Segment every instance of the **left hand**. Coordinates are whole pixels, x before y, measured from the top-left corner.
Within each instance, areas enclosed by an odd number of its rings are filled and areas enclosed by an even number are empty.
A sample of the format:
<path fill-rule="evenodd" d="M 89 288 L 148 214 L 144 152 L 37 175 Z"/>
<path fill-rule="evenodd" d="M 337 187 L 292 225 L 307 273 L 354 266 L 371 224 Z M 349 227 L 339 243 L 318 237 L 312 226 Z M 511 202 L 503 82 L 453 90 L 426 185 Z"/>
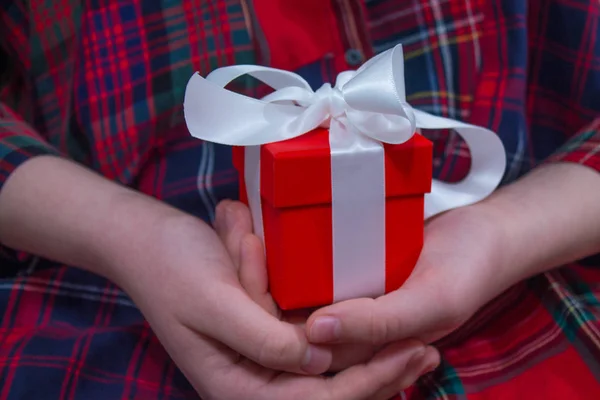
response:
<path fill-rule="evenodd" d="M 307 320 L 307 333 L 312 343 L 359 343 L 377 346 L 404 339 L 413 338 L 431 343 L 447 335 L 463 324 L 483 305 L 513 284 L 510 274 L 505 273 L 501 224 L 495 223 L 496 215 L 478 205 L 451 211 L 432 220 L 425 227 L 424 249 L 412 275 L 400 289 L 376 299 L 355 299 L 342 302 L 318 310 Z"/>

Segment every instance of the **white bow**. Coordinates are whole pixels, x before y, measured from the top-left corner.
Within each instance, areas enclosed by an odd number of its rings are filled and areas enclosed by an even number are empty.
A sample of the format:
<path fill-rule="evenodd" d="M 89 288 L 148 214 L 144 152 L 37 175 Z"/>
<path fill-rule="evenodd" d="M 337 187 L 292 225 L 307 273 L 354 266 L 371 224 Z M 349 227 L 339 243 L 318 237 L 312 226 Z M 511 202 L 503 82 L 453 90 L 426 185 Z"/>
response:
<path fill-rule="evenodd" d="M 431 193 L 426 194 L 425 211 L 426 218 L 450 209 L 474 203 L 488 196 L 499 184 L 504 173 L 506 162 L 503 144 L 495 133 L 485 128 L 435 116 L 412 108 L 406 101 L 404 81 L 404 63 L 402 46 L 399 45 L 367 61 L 358 71 L 345 71 L 337 77 L 335 87 L 325 84 L 315 92 L 303 78 L 293 72 L 253 65 L 242 65 L 226 67 L 215 70 L 204 79 L 198 74 L 193 75 L 187 86 L 184 102 L 185 119 L 191 135 L 204 140 L 227 145 L 254 146 L 290 139 L 305 134 L 320 126 L 330 126 L 330 140 L 339 144 L 346 149 L 359 148 L 373 142 L 396 144 L 405 143 L 419 129 L 453 129 L 464 138 L 471 151 L 471 168 L 466 178 L 458 183 L 450 184 L 433 180 Z M 259 100 L 223 89 L 227 84 L 247 73 L 275 89 L 273 93 Z"/>

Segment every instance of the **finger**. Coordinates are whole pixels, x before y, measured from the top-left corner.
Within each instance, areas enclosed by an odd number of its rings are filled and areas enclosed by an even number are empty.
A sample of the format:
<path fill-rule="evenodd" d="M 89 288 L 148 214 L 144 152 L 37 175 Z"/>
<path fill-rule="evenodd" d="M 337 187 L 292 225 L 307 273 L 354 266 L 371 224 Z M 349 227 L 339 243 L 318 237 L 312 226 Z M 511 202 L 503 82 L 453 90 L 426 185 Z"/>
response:
<path fill-rule="evenodd" d="M 330 369 L 326 372 L 338 372 L 360 363 L 366 362 L 371 359 L 378 349 L 378 348 L 365 344 L 341 344 L 331 346 L 332 356 L 332 361 Z M 306 310 L 294 310 L 292 311 L 287 311 L 282 314 L 282 318 L 287 322 L 294 324 L 304 329 L 307 320 L 310 315 L 310 311 Z"/>
<path fill-rule="evenodd" d="M 251 299 L 272 315 L 279 316 L 279 310 L 268 291 L 268 279 L 265 258 L 262 244 L 259 238 L 252 234 L 248 234 L 242 239 L 241 248 L 240 266 L 239 273 L 240 283 Z"/>
<path fill-rule="evenodd" d="M 247 208 L 240 203 L 229 201 L 223 201 L 218 205 L 215 222 L 215 228 L 239 270 L 240 282 L 251 298 L 272 315 L 278 315 L 278 309 L 271 296 L 268 292 L 268 281 L 264 251 L 260 239 L 248 231 L 251 227 L 251 219 Z"/>
<path fill-rule="evenodd" d="M 412 337 L 421 339 L 422 335 L 430 331 L 438 331 L 453 326 L 455 320 L 452 316 L 452 305 L 439 303 L 440 296 L 431 285 L 422 284 L 415 282 L 377 299 L 355 299 L 342 302 L 318 310 L 307 320 L 307 334 L 311 343 L 364 343 L 374 345 L 380 345 Z"/>
<path fill-rule="evenodd" d="M 331 363 L 331 351 L 325 347 L 309 344 L 303 329 L 297 326 L 279 320 L 251 299 L 237 280 L 228 280 L 216 279 L 211 285 L 205 285 L 203 296 L 211 304 L 203 304 L 202 312 L 197 315 L 199 319 L 186 323 L 189 328 L 202 327 L 201 333 L 213 338 L 217 339 L 231 348 L 261 365 L 273 369 L 295 372 L 303 371 L 304 373 L 319 374 L 328 370 Z"/>
<path fill-rule="evenodd" d="M 242 238 L 248 234 L 252 233 L 252 221 L 250 213 L 247 207 L 243 204 L 239 202 L 229 200 L 225 200 L 217 205 L 214 226 L 217 233 L 225 245 L 236 267 L 239 268 L 241 257 L 241 244 Z"/>
<path fill-rule="evenodd" d="M 282 372 L 280 372 L 262 367 L 243 358 L 228 347 L 217 341 L 188 330 L 183 334 L 174 338 L 178 341 L 176 347 L 177 351 L 167 348 L 179 368 L 200 396 L 207 399 L 217 398 L 222 399 L 246 398 L 248 394 L 256 391 Z M 234 386 L 230 382 L 235 382 Z"/>
<path fill-rule="evenodd" d="M 412 359 L 402 375 L 402 376 L 390 385 L 380 390 L 373 396 L 373 400 L 388 400 L 394 396 L 399 394 L 417 382 L 420 377 L 434 370 L 439 365 L 440 359 L 439 351 L 432 347 L 428 347 L 425 354 L 422 359 Z"/>
<path fill-rule="evenodd" d="M 231 203 L 231 200 L 226 199 L 221 201 L 217 204 L 215 210 L 215 217 L 213 223 L 213 227 L 219 236 L 221 236 L 221 232 L 225 230 L 225 212 L 229 203 Z"/>
<path fill-rule="evenodd" d="M 216 395 L 220 398 L 253 398 L 267 400 L 289 399 L 294 400 L 387 400 L 397 393 L 411 384 L 419 378 L 419 371 L 425 371 L 431 350 L 414 341 L 407 342 L 390 346 L 369 362 L 350 368 L 334 377 L 329 378 L 281 373 L 261 367 L 246 359 L 236 362 L 227 363 L 228 357 L 217 351 L 209 363 L 200 363 L 201 367 L 185 376 L 192 375 L 197 383 L 195 386 L 199 393 L 209 398 Z M 204 370 L 207 375 L 201 375 Z"/>
<path fill-rule="evenodd" d="M 219 388 L 212 387 L 215 377 L 225 374 L 230 367 L 237 364 L 239 360 L 239 355 L 224 345 L 195 332 L 179 324 L 175 321 L 166 320 L 158 321 L 152 318 L 150 322 L 154 332 L 171 357 L 176 363 L 178 367 L 197 392 L 204 398 L 211 398 Z"/>
<path fill-rule="evenodd" d="M 440 352 L 436 348 L 432 346 L 428 346 L 428 349 L 424 358 L 419 372 L 417 378 L 419 378 L 424 375 L 432 372 L 436 370 L 439 366 L 441 362 L 441 356 Z"/>
<path fill-rule="evenodd" d="M 280 373 L 260 366 L 246 359 L 238 360 L 234 353 L 220 343 L 184 329 L 183 331 L 169 332 L 163 343 L 189 381 L 203 398 L 258 398 L 268 400 L 290 399 L 333 400 L 387 400 L 397 393 L 411 384 L 425 371 L 430 370 L 439 360 L 439 356 L 434 348 L 424 348 L 422 344 L 412 341 L 391 345 L 369 362 L 349 369 L 330 379 L 325 378 Z"/>
<path fill-rule="evenodd" d="M 376 352 L 375 348 L 369 345 L 361 344 L 340 344 L 331 346 L 332 352 L 332 363 L 329 372 L 338 372 L 358 364 L 364 363 L 370 360 Z"/>
<path fill-rule="evenodd" d="M 328 382 L 328 400 L 352 400 L 375 399 L 387 400 L 404 387 L 410 385 L 414 380 L 414 374 L 407 373 L 420 367 L 428 351 L 421 343 L 411 340 L 390 344 L 374 356 L 368 363 L 352 367 L 338 374 Z"/>
<path fill-rule="evenodd" d="M 281 319 L 289 323 L 294 324 L 298 326 L 304 330 L 306 322 L 311 314 L 311 311 L 306 309 L 297 309 L 295 310 L 287 310 L 284 312 L 282 312 Z"/>
<path fill-rule="evenodd" d="M 207 263 L 202 270 L 198 270 L 198 280 L 204 282 L 201 295 L 203 299 L 199 312 L 188 317 L 184 315 L 179 318 L 189 328 L 221 342 L 237 352 L 263 366 L 277 370 L 315 374 L 323 373 L 329 369 L 331 362 L 331 350 L 321 346 L 309 344 L 303 329 L 291 324 L 283 322 L 254 302 L 241 285 L 238 274 L 232 275 L 230 269 L 223 268 L 217 263 L 215 268 Z M 223 203 L 220 210 L 226 217 L 232 210 L 234 214 L 248 214 L 247 209 L 239 203 Z M 229 225 L 221 230 L 220 220 L 215 224 L 230 244 L 234 241 L 232 237 L 239 234 Z M 247 227 L 242 226 L 243 236 L 249 233 Z M 233 217 L 236 221 L 244 218 Z M 235 240 L 241 241 L 241 237 Z"/>
<path fill-rule="evenodd" d="M 263 386 L 252 398 L 269 399 L 283 399 L 298 400 L 302 399 L 321 400 L 371 400 L 385 388 L 399 386 L 398 380 L 404 375 L 406 368 L 410 366 L 411 359 L 416 358 L 420 360 L 426 353 L 426 349 L 420 342 L 412 341 L 405 342 L 388 346 L 367 363 L 354 366 L 342 372 L 331 378 L 301 376 L 289 374 L 283 374 L 272 378 L 269 383 Z M 394 390 L 388 390 L 392 395 Z"/>
<path fill-rule="evenodd" d="M 367 363 L 352 367 L 332 378 L 281 373 L 262 367 L 246 359 L 237 362 L 233 361 L 230 352 L 218 343 L 193 335 L 178 343 L 191 350 L 185 354 L 182 364 L 184 373 L 201 395 L 211 398 L 216 395 L 220 398 L 258 398 L 268 400 L 282 399 L 341 400 L 362 400 L 366 399 L 387 400 L 399 391 L 413 383 L 424 370 L 430 369 L 438 357 L 435 349 L 425 347 L 420 343 L 412 340 L 390 345 Z"/>

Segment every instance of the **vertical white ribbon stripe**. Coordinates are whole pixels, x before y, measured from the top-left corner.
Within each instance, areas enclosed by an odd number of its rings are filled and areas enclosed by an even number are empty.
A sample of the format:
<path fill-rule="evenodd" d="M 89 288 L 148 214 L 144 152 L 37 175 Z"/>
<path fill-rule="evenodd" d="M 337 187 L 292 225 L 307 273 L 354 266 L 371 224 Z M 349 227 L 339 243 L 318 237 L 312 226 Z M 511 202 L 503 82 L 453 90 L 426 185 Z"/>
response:
<path fill-rule="evenodd" d="M 385 178 L 384 149 L 381 143 L 359 134 L 349 134 L 339 121 L 332 121 L 330 132 L 331 159 L 333 250 L 333 298 L 335 302 L 357 297 L 375 297 L 385 294 Z"/>

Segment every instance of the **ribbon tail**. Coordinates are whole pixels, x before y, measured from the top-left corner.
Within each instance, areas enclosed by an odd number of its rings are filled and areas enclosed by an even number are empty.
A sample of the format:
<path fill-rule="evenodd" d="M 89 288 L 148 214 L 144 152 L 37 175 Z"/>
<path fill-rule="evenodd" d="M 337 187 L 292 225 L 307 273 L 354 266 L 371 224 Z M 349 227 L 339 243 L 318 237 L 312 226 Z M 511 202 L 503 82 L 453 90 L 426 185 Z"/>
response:
<path fill-rule="evenodd" d="M 246 186 L 246 192 L 253 223 L 253 230 L 255 234 L 262 242 L 266 252 L 266 243 L 264 239 L 264 228 L 262 214 L 262 208 L 260 188 L 261 187 L 260 178 L 261 163 L 260 158 L 261 146 L 249 146 L 245 148 L 244 165 L 244 178 Z"/>
<path fill-rule="evenodd" d="M 425 195 L 425 219 L 446 211 L 476 203 L 487 197 L 498 187 L 505 173 L 506 163 L 505 149 L 498 135 L 492 131 L 485 128 L 429 114 L 419 110 L 414 110 L 417 128 L 424 129 L 453 129 L 464 139 L 470 150 L 471 156 L 471 168 L 466 178 L 457 183 L 449 183 L 433 180 L 431 193 Z"/>

